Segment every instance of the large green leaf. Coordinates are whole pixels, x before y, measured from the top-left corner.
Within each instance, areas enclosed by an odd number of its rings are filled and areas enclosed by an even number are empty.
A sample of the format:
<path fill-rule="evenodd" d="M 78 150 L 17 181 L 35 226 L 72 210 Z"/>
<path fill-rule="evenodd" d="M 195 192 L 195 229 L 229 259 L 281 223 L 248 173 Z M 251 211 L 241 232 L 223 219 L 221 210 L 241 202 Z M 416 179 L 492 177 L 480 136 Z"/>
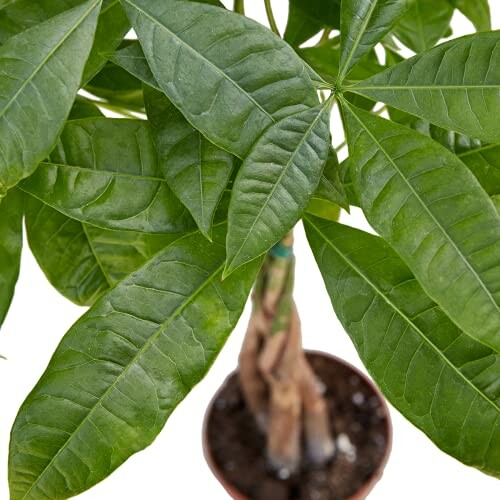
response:
<path fill-rule="evenodd" d="M 100 4 L 100 0 L 92 0 L 64 13 L 9 39 L 0 49 L 0 72 L 2 76 L 0 83 L 0 199 L 8 189 L 14 186 L 22 179 L 30 175 L 51 150 L 69 113 L 79 87 L 83 69 L 92 44 Z"/>
<path fill-rule="evenodd" d="M 19 273 L 22 243 L 23 194 L 16 189 L 12 189 L 4 199 L 0 201 L 0 328 L 6 316 L 12 300 Z"/>
<path fill-rule="evenodd" d="M 289 0 L 289 12 L 287 24 L 284 35 L 284 39 L 293 46 L 299 46 L 320 31 L 323 27 L 336 28 L 340 28 L 340 12 L 341 0 Z"/>
<path fill-rule="evenodd" d="M 57 349 L 46 371 L 21 408 L 13 427 L 10 447 L 9 476 L 12 499 L 68 498 L 89 488 L 106 477 L 133 454 L 151 444 L 161 430 L 172 411 L 207 372 L 242 312 L 259 264 L 255 263 L 221 283 L 221 276 L 225 260 L 225 226 L 214 229 L 212 245 L 199 232 L 178 240 L 154 256 L 150 261 L 103 296 L 68 332 Z"/>
<path fill-rule="evenodd" d="M 425 293 L 411 272 L 391 248 L 380 238 L 349 227 L 308 218 L 305 223 L 308 238 L 338 317 L 353 341 L 363 362 L 390 402 L 414 424 L 422 430 L 442 449 L 468 465 L 472 465 L 489 474 L 500 477 L 500 356 L 487 347 L 463 334 Z"/>
<path fill-rule="evenodd" d="M 410 129 L 360 110 L 345 107 L 350 152 L 349 163 L 353 182 L 364 212 L 373 228 L 394 247 L 412 270 L 427 292 L 464 331 L 474 338 L 500 351 L 500 218 L 491 201 L 474 176 L 456 156 L 431 139 Z"/>
<path fill-rule="evenodd" d="M 156 233 L 182 232 L 195 226 L 192 218 L 170 189 L 160 170 L 158 158 L 149 125 L 145 121 L 99 118 L 94 118 L 68 122 L 49 162 L 42 163 L 33 175 L 21 183 L 21 188 L 69 217 L 104 228 Z"/>
<path fill-rule="evenodd" d="M 490 143 L 500 142 L 500 42 L 500 31 L 493 31 L 459 38 L 441 45 L 394 66 L 348 89 L 413 114 L 438 125 Z"/>
<path fill-rule="evenodd" d="M 331 105 L 331 100 L 318 106 L 286 118 L 269 128 L 256 143 L 245 160 L 237 175 L 233 188 L 228 217 L 227 259 L 226 275 L 242 265 L 266 252 L 290 230 L 301 217 L 319 183 L 323 168 L 327 159 L 330 145 L 329 121 Z"/>
<path fill-rule="evenodd" d="M 411 0 L 343 0 L 341 18 L 341 35 L 342 45 L 339 76 L 338 81 L 342 82 L 344 78 L 358 61 L 366 54 L 388 33 L 395 22 L 405 13 L 409 6 Z"/>
<path fill-rule="evenodd" d="M 187 122 L 183 115 L 173 105 L 164 94 L 147 86 L 145 92 L 146 109 L 153 132 L 160 160 L 160 167 L 170 186 L 182 203 L 187 207 L 203 234 L 210 238 L 211 229 L 216 209 L 228 183 L 235 165 L 236 157 L 212 144 Z"/>
<path fill-rule="evenodd" d="M 5 43 L 10 37 L 39 24 L 65 11 L 82 4 L 84 0 L 15 0 L 0 11 L 0 43 Z M 114 50 L 130 27 L 127 17 L 119 0 L 103 0 L 95 35 L 94 44 L 85 68 L 82 80 L 86 82 L 104 65 L 105 60 L 100 54 L 101 52 Z"/>
<path fill-rule="evenodd" d="M 477 31 L 486 31 L 491 30 L 491 14 L 488 0 L 448 0 L 453 6 L 457 8 L 468 18 L 472 21 Z"/>
<path fill-rule="evenodd" d="M 241 15 L 208 5 L 172 0 L 122 0 L 142 46 L 150 67 L 161 88 L 174 105 L 179 108 L 190 123 L 215 144 L 242 158 L 246 156 L 251 147 L 266 128 L 284 118 L 318 104 L 317 96 L 308 71 L 292 48 L 263 26 Z"/>
<path fill-rule="evenodd" d="M 152 234 L 123 231 L 104 230 L 68 217 L 31 196 L 27 196 L 25 218 L 28 241 L 33 254 L 50 282 L 62 295 L 79 305 L 92 305 L 101 294 L 129 274 L 136 270 L 157 252 L 180 236 L 176 234 Z"/>
<path fill-rule="evenodd" d="M 450 28 L 450 24 L 453 16 L 454 9 L 449 0 L 414 0 L 409 11 L 404 16 L 394 27 L 394 33 L 405 45 L 416 53 L 422 52 L 435 46 L 438 41 L 444 37 Z"/>

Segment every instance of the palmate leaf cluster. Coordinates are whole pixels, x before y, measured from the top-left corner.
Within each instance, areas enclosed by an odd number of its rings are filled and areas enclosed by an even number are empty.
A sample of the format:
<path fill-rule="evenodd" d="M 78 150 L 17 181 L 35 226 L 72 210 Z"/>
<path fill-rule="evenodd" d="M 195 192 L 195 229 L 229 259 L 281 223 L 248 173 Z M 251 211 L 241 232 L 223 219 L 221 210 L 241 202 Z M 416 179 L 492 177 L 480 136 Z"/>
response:
<path fill-rule="evenodd" d="M 19 411 L 10 442 L 9 476 L 12 499 L 66 498 L 87 490 L 153 441 L 176 406 L 207 371 L 238 321 L 264 254 L 302 219 L 334 308 L 368 370 L 392 404 L 448 454 L 491 475 L 500 476 L 500 130 L 500 32 L 492 31 L 487 0 L 291 0 L 284 40 L 259 23 L 224 8 L 218 1 L 158 0 L 14 0 L 0 4 L 0 321 L 7 313 L 19 271 L 23 219 L 29 246 L 50 282 L 72 302 L 91 307 L 63 338 L 44 374 Z M 335 222 L 340 209 L 353 205 L 361 207 L 378 237 Z M 471 20 L 478 32 L 434 46 L 451 34 L 450 21 L 457 8 Z M 331 141 L 341 142 L 345 133 L 350 155 L 340 166 Z M 332 107 L 340 108 L 345 131 L 329 128 Z M 396 39 L 417 54 L 403 59 Z M 305 48 L 301 44 L 323 30 L 319 43 Z M 376 103 L 383 103 L 390 119 L 380 117 Z M 104 117 L 106 108 L 128 118 Z M 132 27 L 138 39 L 124 39 Z"/>

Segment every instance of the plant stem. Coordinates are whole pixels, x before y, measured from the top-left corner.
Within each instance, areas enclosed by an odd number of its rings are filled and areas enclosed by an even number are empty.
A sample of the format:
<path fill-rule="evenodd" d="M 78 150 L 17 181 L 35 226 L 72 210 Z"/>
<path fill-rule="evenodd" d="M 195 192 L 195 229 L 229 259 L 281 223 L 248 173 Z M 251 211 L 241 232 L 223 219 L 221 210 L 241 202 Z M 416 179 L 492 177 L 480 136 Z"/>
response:
<path fill-rule="evenodd" d="M 325 28 L 320 40 L 319 39 L 318 45 L 320 45 L 324 43 L 329 40 L 329 36 L 331 33 L 331 28 Z"/>
<path fill-rule="evenodd" d="M 270 26 L 271 29 L 276 35 L 281 36 L 276 23 L 273 12 L 271 4 L 271 0 L 264 0 L 266 11 L 267 16 Z"/>
<path fill-rule="evenodd" d="M 245 0 L 234 0 L 233 8 L 234 12 L 244 15 L 245 14 L 244 1 Z"/>

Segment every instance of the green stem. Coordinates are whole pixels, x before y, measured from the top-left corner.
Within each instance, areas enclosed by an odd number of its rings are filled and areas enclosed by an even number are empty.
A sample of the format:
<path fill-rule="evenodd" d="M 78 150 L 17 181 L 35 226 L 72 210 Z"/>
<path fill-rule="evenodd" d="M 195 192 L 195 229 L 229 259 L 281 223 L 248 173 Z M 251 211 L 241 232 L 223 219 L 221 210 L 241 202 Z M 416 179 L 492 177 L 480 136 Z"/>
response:
<path fill-rule="evenodd" d="M 234 12 L 244 15 L 245 14 L 244 1 L 245 0 L 234 0 L 233 8 Z"/>
<path fill-rule="evenodd" d="M 276 35 L 281 36 L 276 23 L 273 12 L 271 4 L 271 0 L 264 0 L 267 17 L 270 25 L 271 30 L 276 34 Z"/>
<path fill-rule="evenodd" d="M 321 38 L 319 42 L 318 41 L 318 45 L 320 45 L 324 43 L 329 40 L 329 36 L 331 33 L 331 28 L 325 28 L 325 29 Z"/>

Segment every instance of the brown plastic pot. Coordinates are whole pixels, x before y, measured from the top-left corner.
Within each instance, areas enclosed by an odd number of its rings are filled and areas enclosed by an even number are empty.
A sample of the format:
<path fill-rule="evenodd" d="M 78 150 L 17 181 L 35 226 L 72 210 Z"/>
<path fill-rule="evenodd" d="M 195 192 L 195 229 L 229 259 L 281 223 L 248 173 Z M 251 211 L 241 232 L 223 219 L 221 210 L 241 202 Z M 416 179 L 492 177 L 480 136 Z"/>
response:
<path fill-rule="evenodd" d="M 369 378 L 356 368 L 350 364 L 333 355 L 315 351 L 307 351 L 307 357 L 310 359 L 317 357 L 327 360 L 331 363 L 335 363 L 352 372 L 352 376 L 357 376 L 370 390 L 373 396 L 377 397 L 378 403 L 378 409 L 382 411 L 385 421 L 386 439 L 384 452 L 375 470 L 359 489 L 344 500 L 364 500 L 372 490 L 376 484 L 381 478 L 392 448 L 392 427 L 389 410 L 385 401 L 380 392 Z M 214 396 L 208 408 L 204 419 L 203 430 L 203 448 L 205 458 L 212 472 L 231 497 L 235 500 L 250 500 L 246 495 L 239 491 L 237 487 L 231 483 L 216 462 L 212 448 L 209 442 L 209 434 L 208 429 L 215 405 L 227 383 L 236 373 L 236 371 L 229 375 L 224 383 Z"/>

